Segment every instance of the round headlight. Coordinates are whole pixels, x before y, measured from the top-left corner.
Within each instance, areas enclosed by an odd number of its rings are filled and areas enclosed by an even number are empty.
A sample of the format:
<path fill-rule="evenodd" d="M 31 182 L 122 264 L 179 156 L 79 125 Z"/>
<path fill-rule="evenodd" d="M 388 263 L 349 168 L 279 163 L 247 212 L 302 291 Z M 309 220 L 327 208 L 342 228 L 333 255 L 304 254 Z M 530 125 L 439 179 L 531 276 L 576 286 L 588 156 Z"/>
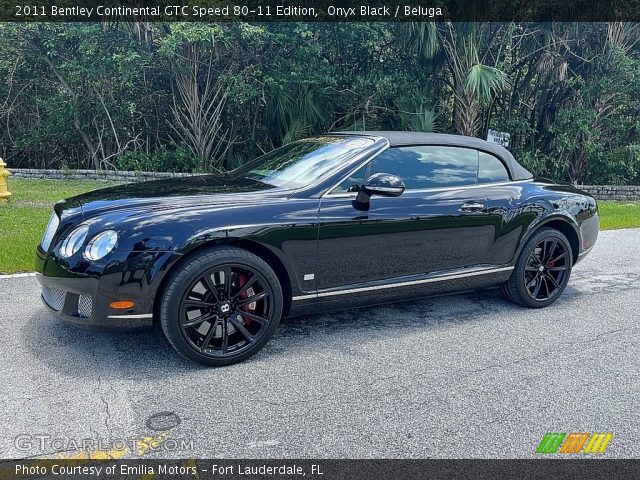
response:
<path fill-rule="evenodd" d="M 91 240 L 85 250 L 84 256 L 87 260 L 94 261 L 101 259 L 111 252 L 116 245 L 117 241 L 117 233 L 111 229 L 100 233 Z"/>
<path fill-rule="evenodd" d="M 89 227 L 84 225 L 73 230 L 66 238 L 63 242 L 60 251 L 60 256 L 67 258 L 72 256 L 80 249 L 84 242 L 88 233 Z"/>

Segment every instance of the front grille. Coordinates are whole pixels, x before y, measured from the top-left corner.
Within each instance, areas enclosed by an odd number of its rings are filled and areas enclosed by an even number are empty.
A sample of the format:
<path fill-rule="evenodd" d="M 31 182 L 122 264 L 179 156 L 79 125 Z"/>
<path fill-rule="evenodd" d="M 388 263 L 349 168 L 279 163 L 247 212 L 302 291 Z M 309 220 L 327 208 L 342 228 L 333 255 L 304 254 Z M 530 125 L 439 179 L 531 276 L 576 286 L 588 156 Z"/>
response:
<path fill-rule="evenodd" d="M 63 308 L 66 292 L 62 289 L 49 287 L 44 285 L 42 288 L 42 296 L 45 302 L 53 309 L 59 311 Z"/>
<path fill-rule="evenodd" d="M 79 295 L 78 302 L 78 314 L 82 317 L 87 318 L 91 317 L 92 311 L 92 297 L 84 295 Z"/>
<path fill-rule="evenodd" d="M 41 244 L 42 249 L 46 252 L 49 250 L 52 241 L 57 229 L 59 225 L 59 219 L 56 213 L 54 211 L 50 218 L 43 236 Z"/>

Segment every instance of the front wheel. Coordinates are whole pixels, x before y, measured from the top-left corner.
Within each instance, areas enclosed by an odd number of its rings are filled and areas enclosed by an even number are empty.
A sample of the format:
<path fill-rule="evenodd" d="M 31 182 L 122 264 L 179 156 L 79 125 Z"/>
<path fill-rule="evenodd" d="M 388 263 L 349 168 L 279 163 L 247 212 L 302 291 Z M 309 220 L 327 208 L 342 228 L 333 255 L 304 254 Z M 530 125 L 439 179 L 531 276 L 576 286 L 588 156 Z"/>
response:
<path fill-rule="evenodd" d="M 519 305 L 531 308 L 540 308 L 550 305 L 558 299 L 566 287 L 570 277 L 573 261 L 573 257 L 569 241 L 560 231 L 549 228 L 543 228 L 532 236 L 523 247 L 511 277 L 506 283 L 502 285 L 502 290 L 507 299 Z"/>
<path fill-rule="evenodd" d="M 160 316 L 162 328 L 168 340 L 177 351 L 189 359 L 207 366 L 223 366 L 243 361 L 258 352 L 267 342 L 277 327 L 282 314 L 283 302 L 282 290 L 275 272 L 260 258 L 244 250 L 233 247 L 220 247 L 207 250 L 195 256 L 171 276 L 161 300 Z"/>

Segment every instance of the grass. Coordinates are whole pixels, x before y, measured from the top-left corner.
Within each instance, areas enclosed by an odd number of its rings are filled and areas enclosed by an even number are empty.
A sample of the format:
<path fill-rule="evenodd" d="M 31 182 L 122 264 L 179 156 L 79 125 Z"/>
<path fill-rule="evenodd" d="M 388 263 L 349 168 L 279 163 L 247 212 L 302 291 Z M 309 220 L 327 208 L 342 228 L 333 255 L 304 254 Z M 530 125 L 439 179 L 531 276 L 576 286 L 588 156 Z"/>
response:
<path fill-rule="evenodd" d="M 600 228 L 603 230 L 627 228 L 635 228 L 640 227 L 640 202 L 599 201 L 600 223 Z"/>
<path fill-rule="evenodd" d="M 48 180 L 15 179 L 9 178 L 9 190 L 12 194 L 7 204 L 0 204 L 0 274 L 7 274 L 33 271 L 35 250 L 41 240 L 42 235 L 52 211 L 53 204 L 61 199 L 73 196 L 89 191 L 114 185 L 117 183 L 100 181 Z"/>
<path fill-rule="evenodd" d="M 35 248 L 41 240 L 42 234 L 52 211 L 53 204 L 58 200 L 89 191 L 110 186 L 116 184 L 110 182 L 92 181 L 9 179 L 9 189 L 12 193 L 11 200 L 5 205 L 0 204 L 0 274 L 7 274 L 32 271 Z M 601 230 L 640 227 L 640 203 L 627 202 L 599 201 Z"/>

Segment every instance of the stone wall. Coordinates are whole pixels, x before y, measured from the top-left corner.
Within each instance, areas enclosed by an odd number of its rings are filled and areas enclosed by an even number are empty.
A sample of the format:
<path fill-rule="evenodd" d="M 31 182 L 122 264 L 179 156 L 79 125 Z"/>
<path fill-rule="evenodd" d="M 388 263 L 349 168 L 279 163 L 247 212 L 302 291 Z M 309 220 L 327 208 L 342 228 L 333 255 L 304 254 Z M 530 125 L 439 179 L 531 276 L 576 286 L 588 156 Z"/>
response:
<path fill-rule="evenodd" d="M 119 171 L 91 170 L 59 170 L 37 169 L 27 169 L 11 168 L 9 170 L 14 178 L 36 178 L 59 179 L 90 180 L 96 180 L 126 182 L 140 182 L 165 178 L 193 176 L 195 174 L 183 173 L 155 172 Z"/>
<path fill-rule="evenodd" d="M 184 173 L 152 172 L 122 171 L 71 170 L 20 169 L 8 169 L 14 177 L 19 178 L 77 179 L 85 179 L 126 182 L 138 182 L 166 178 L 191 176 L 194 174 Z M 578 187 L 602 200 L 640 201 L 640 186 L 593 185 L 583 185 Z"/>
<path fill-rule="evenodd" d="M 608 200 L 631 201 L 640 201 L 640 186 L 627 186 L 605 185 L 583 185 L 577 187 L 589 193 L 599 200 Z"/>

